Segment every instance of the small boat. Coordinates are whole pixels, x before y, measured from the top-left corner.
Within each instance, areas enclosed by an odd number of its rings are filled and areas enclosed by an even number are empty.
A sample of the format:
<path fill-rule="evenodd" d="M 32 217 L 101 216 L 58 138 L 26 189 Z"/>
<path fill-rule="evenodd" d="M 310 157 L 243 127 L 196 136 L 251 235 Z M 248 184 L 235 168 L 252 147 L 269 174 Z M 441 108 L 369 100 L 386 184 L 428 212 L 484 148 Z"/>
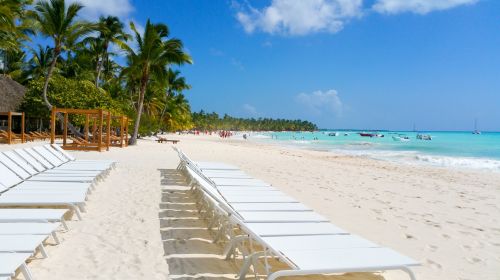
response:
<path fill-rule="evenodd" d="M 341 135 L 337 132 L 332 132 L 328 133 L 328 136 L 339 136 Z"/>
<path fill-rule="evenodd" d="M 349 133 L 344 133 L 344 136 L 349 136 Z"/>
<path fill-rule="evenodd" d="M 471 133 L 475 135 L 480 135 L 481 133 L 477 128 L 477 119 L 475 119 L 474 126 L 474 131 Z"/>
<path fill-rule="evenodd" d="M 410 140 L 411 139 L 407 136 L 403 135 L 399 135 L 395 136 L 392 136 L 392 138 L 394 141 L 401 142 L 409 142 Z"/>
<path fill-rule="evenodd" d="M 427 134 L 417 134 L 416 138 L 420 140 L 432 140 L 432 136 Z"/>
<path fill-rule="evenodd" d="M 363 137 L 371 137 L 371 138 L 375 137 L 379 138 L 384 137 L 384 135 L 379 133 L 370 133 L 362 132 L 358 134 Z"/>

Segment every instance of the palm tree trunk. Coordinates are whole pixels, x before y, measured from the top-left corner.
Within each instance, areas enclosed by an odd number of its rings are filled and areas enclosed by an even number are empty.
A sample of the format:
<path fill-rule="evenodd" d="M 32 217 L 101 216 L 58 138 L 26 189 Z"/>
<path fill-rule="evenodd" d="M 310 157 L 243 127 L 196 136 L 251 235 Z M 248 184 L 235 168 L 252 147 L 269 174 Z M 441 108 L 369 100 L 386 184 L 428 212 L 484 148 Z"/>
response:
<path fill-rule="evenodd" d="M 96 69 L 96 70 L 95 87 L 98 88 L 99 78 L 100 80 L 101 68 L 101 59 L 98 58 Z"/>
<path fill-rule="evenodd" d="M 138 132 L 140 124 L 140 121 L 143 109 L 143 105 L 145 93 L 147 87 L 148 75 L 147 71 L 145 71 L 141 80 L 141 86 L 138 103 L 137 117 L 135 122 L 134 124 L 134 128 L 132 136 L 129 141 L 129 145 L 135 145 L 137 141 Z"/>
<path fill-rule="evenodd" d="M 54 57 L 50 65 L 46 76 L 45 79 L 43 90 L 43 96 L 44 102 L 47 107 L 50 110 L 48 111 L 52 110 L 52 106 L 47 97 L 48 85 L 54 69 L 60 52 L 58 49 L 58 47 L 56 47 L 54 51 Z"/>

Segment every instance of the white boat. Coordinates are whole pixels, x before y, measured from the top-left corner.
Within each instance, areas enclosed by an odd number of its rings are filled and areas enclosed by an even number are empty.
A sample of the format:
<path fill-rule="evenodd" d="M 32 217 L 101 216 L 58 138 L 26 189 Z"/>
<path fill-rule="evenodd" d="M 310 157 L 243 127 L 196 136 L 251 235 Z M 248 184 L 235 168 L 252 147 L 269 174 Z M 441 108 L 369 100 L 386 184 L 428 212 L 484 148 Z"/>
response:
<path fill-rule="evenodd" d="M 394 141 L 401 142 L 409 142 L 410 140 L 411 139 L 407 136 L 402 135 L 398 135 L 396 136 L 392 136 L 392 138 Z"/>
<path fill-rule="evenodd" d="M 339 136 L 341 135 L 337 132 L 332 132 L 328 133 L 328 136 Z"/>
<path fill-rule="evenodd" d="M 417 134 L 416 138 L 420 140 L 432 140 L 432 136 L 427 134 Z"/>
<path fill-rule="evenodd" d="M 475 119 L 474 126 L 474 132 L 473 130 L 472 134 L 479 135 L 482 133 L 477 129 L 477 119 Z"/>

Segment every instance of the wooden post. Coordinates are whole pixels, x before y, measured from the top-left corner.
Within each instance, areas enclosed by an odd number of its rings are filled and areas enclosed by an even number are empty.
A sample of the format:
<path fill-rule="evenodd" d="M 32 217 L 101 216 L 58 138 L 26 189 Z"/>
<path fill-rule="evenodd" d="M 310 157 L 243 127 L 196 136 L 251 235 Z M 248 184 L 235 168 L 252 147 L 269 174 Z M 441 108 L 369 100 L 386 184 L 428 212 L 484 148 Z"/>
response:
<path fill-rule="evenodd" d="M 89 115 L 87 112 L 86 116 L 85 125 L 85 141 L 88 142 L 89 126 Z"/>
<path fill-rule="evenodd" d="M 51 144 L 54 144 L 55 142 L 55 128 L 56 124 L 55 119 L 55 113 L 56 107 L 52 107 L 51 118 Z"/>
<path fill-rule="evenodd" d="M 65 112 L 64 115 L 63 132 L 63 146 L 66 146 L 67 142 L 67 133 L 68 117 L 68 113 Z"/>
<path fill-rule="evenodd" d="M 8 144 L 12 144 L 12 112 L 9 111 L 7 114 L 8 116 Z"/>
<path fill-rule="evenodd" d="M 125 117 L 123 116 L 121 116 L 120 121 L 120 146 L 123 147 L 125 146 L 124 139 L 124 131 Z"/>
<path fill-rule="evenodd" d="M 125 137 L 125 146 L 128 147 L 128 125 L 129 127 L 128 117 L 125 117 L 125 134 L 126 132 Z"/>
<path fill-rule="evenodd" d="M 109 112 L 107 112 L 107 133 L 106 146 L 106 150 L 109 151 L 110 142 L 111 126 L 111 113 Z"/>
<path fill-rule="evenodd" d="M 25 133 L 25 114 L 26 113 L 22 112 L 21 121 L 21 131 L 22 143 L 25 143 L 26 142 Z"/>
<path fill-rule="evenodd" d="M 99 111 L 99 123 L 98 121 L 99 129 L 98 146 L 98 150 L 101 151 L 102 147 L 102 129 L 103 115 L 103 111 L 101 108 Z"/>

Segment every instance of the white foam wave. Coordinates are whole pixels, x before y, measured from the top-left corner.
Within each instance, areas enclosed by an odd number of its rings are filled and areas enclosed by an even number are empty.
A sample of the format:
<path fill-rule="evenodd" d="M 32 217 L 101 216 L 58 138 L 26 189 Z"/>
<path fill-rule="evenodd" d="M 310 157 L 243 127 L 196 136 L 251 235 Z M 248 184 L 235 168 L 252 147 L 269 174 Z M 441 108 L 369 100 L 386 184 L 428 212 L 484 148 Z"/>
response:
<path fill-rule="evenodd" d="M 438 166 L 449 167 L 469 168 L 478 169 L 484 169 L 500 171 L 500 161 L 498 160 L 487 159 L 479 158 L 452 157 L 442 156 L 420 155 L 416 155 L 415 159 L 422 162 L 427 163 Z"/>
<path fill-rule="evenodd" d="M 256 135 L 251 135 L 251 138 L 264 139 L 270 139 L 271 137 L 267 135 L 258 134 Z"/>

